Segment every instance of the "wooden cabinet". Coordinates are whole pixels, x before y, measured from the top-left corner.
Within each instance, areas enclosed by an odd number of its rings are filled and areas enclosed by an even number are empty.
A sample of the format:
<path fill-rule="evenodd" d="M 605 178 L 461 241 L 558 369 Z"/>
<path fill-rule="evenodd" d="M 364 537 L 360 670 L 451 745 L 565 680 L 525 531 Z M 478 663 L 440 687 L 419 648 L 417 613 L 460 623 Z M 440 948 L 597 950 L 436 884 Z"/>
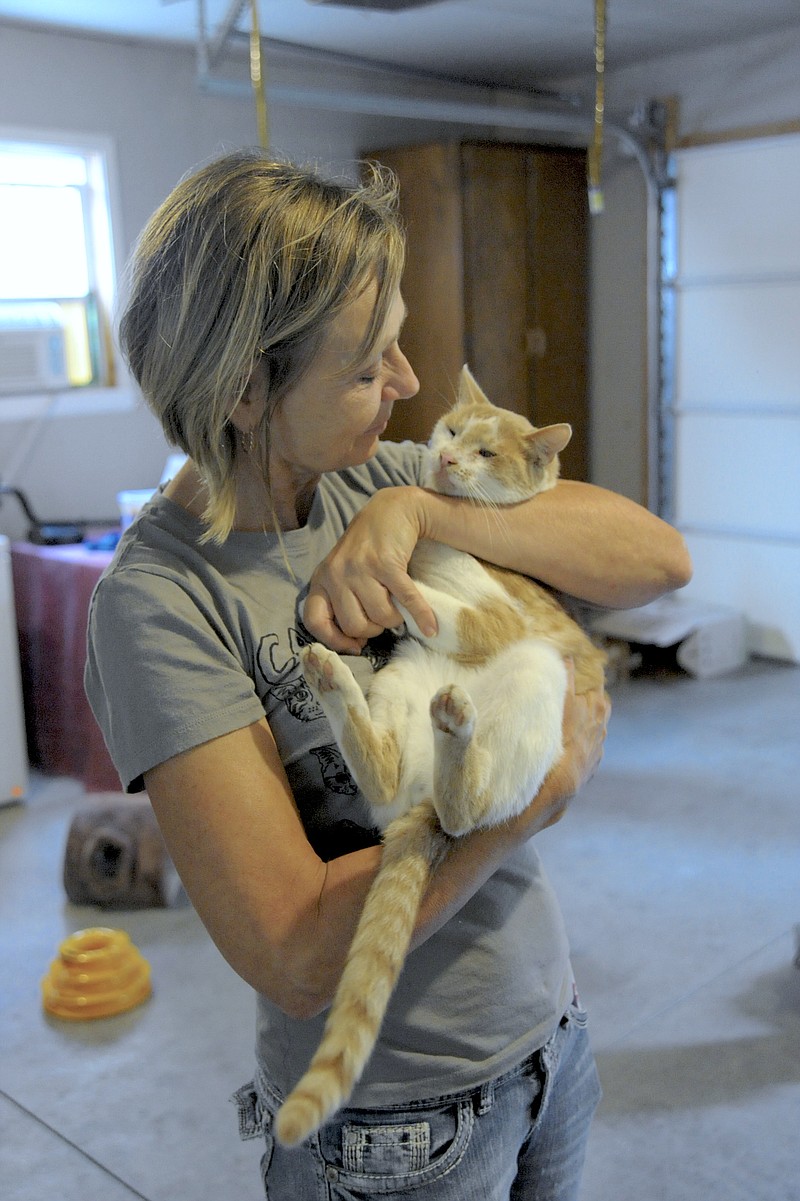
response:
<path fill-rule="evenodd" d="M 408 227 L 408 256 L 403 289 L 410 312 L 401 342 L 421 382 L 419 397 L 397 404 L 386 437 L 426 440 L 434 421 L 450 404 L 461 365 L 466 361 L 492 401 L 527 416 L 538 426 L 565 419 L 573 425 L 573 439 L 561 456 L 564 477 L 588 479 L 589 451 L 587 336 L 587 214 L 585 154 L 582 150 L 463 141 L 368 152 L 365 157 L 383 162 L 397 173 L 401 188 L 401 209 Z"/>

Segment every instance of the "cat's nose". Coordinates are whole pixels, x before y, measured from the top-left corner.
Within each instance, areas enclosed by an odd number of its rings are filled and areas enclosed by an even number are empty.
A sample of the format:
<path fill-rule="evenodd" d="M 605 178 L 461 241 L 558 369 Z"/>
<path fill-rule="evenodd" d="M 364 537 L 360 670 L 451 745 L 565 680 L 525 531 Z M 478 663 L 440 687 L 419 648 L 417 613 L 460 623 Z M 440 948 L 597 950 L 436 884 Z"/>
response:
<path fill-rule="evenodd" d="M 441 467 L 447 467 L 455 464 L 457 460 L 452 454 L 446 451 L 440 452 L 440 463 Z"/>

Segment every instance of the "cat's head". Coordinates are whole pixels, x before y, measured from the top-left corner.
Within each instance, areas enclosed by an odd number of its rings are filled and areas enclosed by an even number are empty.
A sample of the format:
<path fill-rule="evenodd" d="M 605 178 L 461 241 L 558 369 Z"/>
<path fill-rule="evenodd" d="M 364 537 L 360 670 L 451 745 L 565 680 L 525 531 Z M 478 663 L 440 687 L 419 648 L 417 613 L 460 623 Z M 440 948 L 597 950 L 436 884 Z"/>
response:
<path fill-rule="evenodd" d="M 496 504 L 513 503 L 552 487 L 558 478 L 558 454 L 570 440 L 572 429 L 566 422 L 537 429 L 521 415 L 496 406 L 489 401 L 465 364 L 460 374 L 458 396 L 455 404 L 437 423 L 429 440 L 429 464 L 426 485 L 435 491 Z"/>

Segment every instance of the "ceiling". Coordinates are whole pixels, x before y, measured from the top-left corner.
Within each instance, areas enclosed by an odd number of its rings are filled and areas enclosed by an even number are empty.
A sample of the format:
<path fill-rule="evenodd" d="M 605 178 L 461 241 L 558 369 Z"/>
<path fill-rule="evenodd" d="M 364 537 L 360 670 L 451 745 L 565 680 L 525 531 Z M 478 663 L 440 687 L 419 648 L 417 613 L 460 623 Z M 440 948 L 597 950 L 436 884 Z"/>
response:
<path fill-rule="evenodd" d="M 594 73 L 594 0 L 339 0 L 258 0 L 259 24 L 265 38 L 367 59 L 372 62 L 454 77 L 474 83 L 523 88 L 540 87 L 557 78 Z M 647 59 L 800 26 L 800 0 L 607 0 L 607 71 Z M 194 44 L 197 36 L 197 0 L 30 0 L 0 0 L 0 19 L 98 34 Z M 217 29 L 231 7 L 232 0 L 205 0 L 209 29 Z M 245 32 L 250 22 L 250 1 L 242 2 L 238 28 Z"/>

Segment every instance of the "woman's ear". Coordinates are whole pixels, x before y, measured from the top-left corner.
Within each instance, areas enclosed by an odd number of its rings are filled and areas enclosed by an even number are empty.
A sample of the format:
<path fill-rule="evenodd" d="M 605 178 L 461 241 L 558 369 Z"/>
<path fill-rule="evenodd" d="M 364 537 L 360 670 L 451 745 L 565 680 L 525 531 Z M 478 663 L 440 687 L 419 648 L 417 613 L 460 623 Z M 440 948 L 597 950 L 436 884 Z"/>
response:
<path fill-rule="evenodd" d="M 230 415 L 230 420 L 239 433 L 252 433 L 259 427 L 266 411 L 269 381 L 268 372 L 262 359 L 255 363 L 244 393 Z"/>

